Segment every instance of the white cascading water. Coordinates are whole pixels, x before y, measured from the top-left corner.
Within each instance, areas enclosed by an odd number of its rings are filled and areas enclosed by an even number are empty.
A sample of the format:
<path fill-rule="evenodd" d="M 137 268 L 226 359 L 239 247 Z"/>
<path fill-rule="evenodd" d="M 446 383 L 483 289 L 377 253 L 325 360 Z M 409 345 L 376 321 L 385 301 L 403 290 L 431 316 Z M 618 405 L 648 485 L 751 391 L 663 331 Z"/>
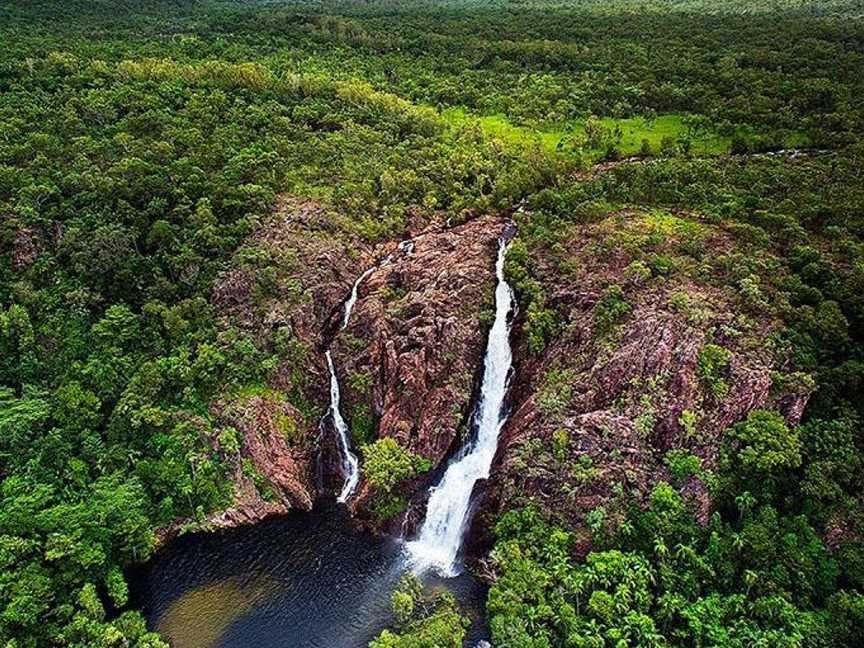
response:
<path fill-rule="evenodd" d="M 468 520 L 471 495 L 474 485 L 478 480 L 487 478 L 496 452 L 499 433 L 506 419 L 504 407 L 512 358 L 509 336 L 509 317 L 515 303 L 512 290 L 505 280 L 503 270 L 508 241 L 505 236 L 500 240 L 496 268 L 497 284 L 495 296 L 496 315 L 488 339 L 484 363 L 484 371 L 480 397 L 474 415 L 477 433 L 474 442 L 466 446 L 450 462 L 439 484 L 431 489 L 424 522 L 416 539 L 406 544 L 415 568 L 419 571 L 431 568 L 446 576 L 455 576 L 460 570 L 457 559 Z"/>
<path fill-rule="evenodd" d="M 349 434 L 348 427 L 341 414 L 340 407 L 340 389 L 333 362 L 331 353 L 328 349 L 325 354 L 330 374 L 330 397 L 331 401 L 330 412 L 340 443 L 341 464 L 345 480 L 338 498 L 339 503 L 345 503 L 355 489 L 359 481 L 359 462 L 356 456 L 350 449 Z"/>
<path fill-rule="evenodd" d="M 344 306 L 343 317 L 340 330 L 345 328 L 348 324 L 351 313 L 358 298 L 359 286 L 367 277 L 379 267 L 385 265 L 391 260 L 389 256 L 378 266 L 374 266 L 369 268 L 360 275 L 354 283 L 349 297 Z"/>
<path fill-rule="evenodd" d="M 358 485 L 360 476 L 359 461 L 356 455 L 352 452 L 350 444 L 350 433 L 347 424 L 341 414 L 340 405 L 341 394 L 338 379 L 330 350 L 325 353 L 330 375 L 330 413 L 333 423 L 338 435 L 342 469 L 345 476 L 345 480 L 337 501 L 344 504 L 352 494 Z M 393 261 L 393 255 L 389 254 L 377 264 L 367 269 L 355 280 L 348 298 L 345 303 L 340 330 L 347 327 L 354 306 L 357 300 L 361 283 L 376 270 L 385 266 Z M 400 243 L 397 248 L 408 255 L 413 251 L 415 239 L 410 239 Z"/>
<path fill-rule="evenodd" d="M 352 495 L 359 481 L 359 461 L 356 455 L 351 451 L 348 426 L 341 414 L 340 405 L 341 394 L 338 379 L 330 350 L 328 349 L 325 354 L 330 375 L 330 414 L 339 439 L 339 447 L 341 458 L 341 465 L 345 481 L 338 497 L 338 502 L 343 503 Z M 340 330 L 344 329 L 348 324 L 351 312 L 358 298 L 359 286 L 378 266 L 374 266 L 369 268 L 360 275 L 354 283 L 349 298 L 345 303 Z M 388 257 L 381 265 L 390 261 Z"/>

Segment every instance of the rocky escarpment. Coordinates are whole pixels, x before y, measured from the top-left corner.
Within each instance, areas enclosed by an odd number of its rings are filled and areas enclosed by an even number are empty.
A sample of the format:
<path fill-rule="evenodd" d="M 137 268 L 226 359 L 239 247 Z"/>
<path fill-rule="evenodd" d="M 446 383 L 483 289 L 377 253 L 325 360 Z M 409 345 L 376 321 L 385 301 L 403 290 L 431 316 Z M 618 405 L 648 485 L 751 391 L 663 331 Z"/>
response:
<path fill-rule="evenodd" d="M 414 238 L 393 261 L 376 271 L 364 283 L 348 327 L 336 337 L 333 348 L 343 386 L 346 410 L 357 446 L 382 436 L 395 438 L 402 447 L 427 460 L 434 468 L 441 465 L 452 449 L 462 445 L 476 379 L 482 365 L 486 331 L 491 321 L 495 280 L 494 265 L 498 239 L 506 221 L 496 217 L 481 217 L 451 228 L 433 229 Z M 429 480 L 421 479 L 403 488 L 407 494 L 424 491 Z M 361 505 L 369 493 L 367 482 L 363 482 L 354 505 Z"/>
<path fill-rule="evenodd" d="M 783 326 L 765 305 L 758 275 L 748 274 L 737 280 L 735 237 L 697 220 L 660 212 L 627 211 L 613 214 L 595 224 L 573 228 L 563 237 L 569 245 L 533 248 L 524 261 L 546 293 L 546 307 L 556 314 L 559 331 L 541 352 L 529 351 L 530 320 L 521 320 L 516 332 L 517 377 L 512 392 L 513 410 L 500 439 L 499 450 L 487 489 L 487 512 L 532 503 L 569 526 L 583 529 L 581 551 L 591 546 L 584 518 L 590 513 L 603 524 L 620 521 L 628 502 L 642 500 L 659 479 L 672 481 L 667 465 L 670 451 L 685 450 L 698 457 L 704 470 L 714 467 L 724 430 L 755 408 L 777 409 L 792 423 L 797 421 L 810 394 L 807 376 L 784 374 L 785 354 L 775 335 Z M 677 484 L 692 503 L 699 519 L 706 519 L 711 505 L 705 485 L 696 474 Z M 477 522 L 475 537 L 490 523 L 489 514 Z"/>
<path fill-rule="evenodd" d="M 235 490 L 235 504 L 209 521 L 216 526 L 235 526 L 294 508 L 309 510 L 318 495 L 319 420 L 327 410 L 329 377 L 320 349 L 327 326 L 362 268 L 372 260 L 376 250 L 351 234 L 338 217 L 312 200 L 286 199 L 279 203 L 267 222 L 236 252 L 231 269 L 225 272 L 215 284 L 212 299 L 219 317 L 221 347 L 256 354 L 267 367 L 253 378 L 242 377 L 223 389 L 223 394 L 211 406 L 211 414 L 230 432 L 221 436 L 215 445 L 232 467 Z"/>
<path fill-rule="evenodd" d="M 778 409 L 792 423 L 799 418 L 810 392 L 807 377 L 785 372 L 785 355 L 776 335 L 783 323 L 765 305 L 777 301 L 761 294 L 759 273 L 740 273 L 737 236 L 694 218 L 655 211 L 623 211 L 558 234 L 558 242 L 525 247 L 515 241 L 508 271 L 524 292 L 526 277 L 543 293 L 542 317 L 556 321 L 543 349 L 536 346 L 537 304 L 525 308 L 513 331 L 514 371 L 509 414 L 474 535 L 481 539 L 495 511 L 532 502 L 577 529 L 592 510 L 609 525 L 622 516 L 627 504 L 644 498 L 658 480 L 669 480 L 669 452 L 687 450 L 710 470 L 716 461 L 724 430 L 756 408 Z M 309 509 L 319 494 L 337 489 L 341 481 L 335 432 L 321 421 L 329 406 L 329 376 L 322 352 L 329 347 L 342 389 L 342 410 L 362 465 L 364 445 L 389 436 L 432 469 L 395 487 L 410 509 L 388 524 L 408 531 L 422 519 L 425 493 L 452 452 L 464 443 L 492 313 L 495 253 L 505 219 L 486 215 L 452 227 L 423 221 L 410 230 L 411 239 L 372 246 L 351 235 L 338 219 L 311 201 L 285 201 L 267 224 L 237 252 L 234 267 L 220 278 L 213 293 L 225 339 L 250 340 L 266 354 L 267 374 L 257 382 L 233 384 L 211 405 L 211 414 L 232 432 L 217 442 L 217 449 L 232 462 L 237 497 L 233 507 L 210 520 L 215 525 L 234 526 L 293 508 Z M 704 482 L 695 473 L 677 484 L 704 520 L 711 506 Z M 376 268 L 362 280 L 348 326 L 340 329 L 343 303 L 357 277 L 370 266 Z M 364 477 L 349 506 L 360 515 L 376 494 Z M 587 550 L 591 535 L 585 531 L 581 548 Z"/>
<path fill-rule="evenodd" d="M 235 489 L 234 506 L 208 520 L 214 526 L 235 526 L 294 508 L 309 509 L 320 494 L 337 492 L 342 480 L 336 434 L 329 419 L 329 376 L 323 351 L 331 348 L 342 391 L 342 412 L 351 428 L 353 448 L 362 455 L 362 445 L 379 437 L 391 437 L 433 467 L 440 465 L 451 449 L 461 443 L 476 376 L 481 366 L 487 316 L 493 300 L 495 244 L 505 221 L 497 217 L 479 217 L 453 227 L 412 219 L 408 240 L 371 245 L 350 234 L 351 228 L 313 201 L 293 199 L 282 202 L 267 223 L 236 252 L 233 267 L 218 280 L 213 292 L 225 346 L 250 344 L 262 351 L 268 368 L 256 381 L 229 385 L 209 409 L 229 433 L 221 436 L 215 446 L 231 465 Z M 358 285 L 358 298 L 347 329 L 340 330 L 344 302 L 357 278 L 368 268 L 376 268 Z M 365 480 L 350 505 L 357 511 L 370 495 Z M 423 479 L 401 486 L 405 494 L 426 491 Z"/>

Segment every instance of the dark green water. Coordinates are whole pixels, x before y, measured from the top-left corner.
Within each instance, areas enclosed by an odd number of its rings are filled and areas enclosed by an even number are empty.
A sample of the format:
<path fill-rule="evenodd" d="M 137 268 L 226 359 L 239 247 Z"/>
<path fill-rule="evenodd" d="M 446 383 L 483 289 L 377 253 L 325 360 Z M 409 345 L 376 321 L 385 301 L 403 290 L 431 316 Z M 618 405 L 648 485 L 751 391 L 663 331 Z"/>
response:
<path fill-rule="evenodd" d="M 361 648 L 390 622 L 389 597 L 406 568 L 402 545 L 393 539 L 356 531 L 342 507 L 327 505 L 310 514 L 298 513 L 265 521 L 258 525 L 215 534 L 196 534 L 170 542 L 146 567 L 140 577 L 137 596 L 152 628 L 161 632 L 177 648 Z M 428 589 L 446 588 L 452 591 L 473 623 L 467 645 L 473 645 L 486 634 L 483 619 L 485 588 L 470 576 L 443 580 L 426 576 L 424 583 Z"/>

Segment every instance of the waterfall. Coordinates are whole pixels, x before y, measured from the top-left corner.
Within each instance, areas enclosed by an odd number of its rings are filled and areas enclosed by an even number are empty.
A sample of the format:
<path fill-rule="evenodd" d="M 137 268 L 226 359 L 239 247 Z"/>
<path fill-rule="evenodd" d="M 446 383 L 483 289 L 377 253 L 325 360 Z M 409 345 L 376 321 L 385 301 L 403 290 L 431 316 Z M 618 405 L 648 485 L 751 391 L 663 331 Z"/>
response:
<path fill-rule="evenodd" d="M 346 502 L 358 484 L 359 478 L 359 462 L 356 456 L 350 449 L 349 432 L 348 427 L 341 414 L 340 407 L 340 389 L 330 350 L 325 353 L 330 374 L 330 397 L 331 401 L 330 412 L 340 443 L 341 463 L 345 480 L 338 499 L 340 503 Z"/>
<path fill-rule="evenodd" d="M 330 349 L 325 352 L 330 376 L 330 408 L 329 412 L 338 436 L 342 470 L 345 477 L 345 481 L 338 497 L 338 502 L 343 503 L 352 495 L 359 481 L 359 461 L 356 455 L 352 452 L 350 444 L 350 433 L 347 424 L 341 414 L 340 405 L 341 395 L 339 383 Z M 368 268 L 355 280 L 348 298 L 345 303 L 340 329 L 344 329 L 348 324 L 351 313 L 358 298 L 359 286 L 375 269 L 390 262 L 391 257 L 387 256 L 379 265 Z"/>
<path fill-rule="evenodd" d="M 348 324 L 351 312 L 358 298 L 359 285 L 380 266 L 372 266 L 366 270 L 355 280 L 348 300 L 345 302 L 343 316 L 340 330 L 344 329 Z M 390 255 L 379 265 L 382 266 L 390 262 Z"/>
<path fill-rule="evenodd" d="M 426 516 L 417 538 L 406 545 L 416 569 L 434 568 L 445 576 L 457 575 L 460 570 L 457 559 L 468 520 L 471 494 L 476 481 L 488 477 L 497 447 L 499 433 L 506 419 L 504 405 L 512 359 L 509 337 L 509 317 L 515 305 L 513 292 L 504 278 L 504 264 L 510 233 L 509 227 L 500 239 L 496 267 L 495 318 L 487 342 L 481 391 L 472 419 L 476 427 L 476 438 L 468 444 L 450 461 L 439 484 L 430 490 Z"/>
<path fill-rule="evenodd" d="M 330 407 L 329 412 L 338 436 L 341 465 L 345 481 L 338 497 L 338 502 L 343 503 L 352 495 L 358 484 L 360 475 L 358 458 L 351 450 L 349 429 L 341 413 L 340 405 L 341 395 L 340 387 L 331 352 L 328 348 L 325 354 L 330 376 Z M 348 324 L 351 313 L 358 298 L 359 286 L 374 270 L 390 262 L 391 257 L 387 256 L 381 263 L 366 270 L 355 280 L 348 298 L 345 303 L 340 329 L 344 329 Z"/>
<path fill-rule="evenodd" d="M 360 474 L 358 457 L 351 450 L 349 429 L 341 413 L 340 407 L 341 391 L 330 349 L 325 352 L 330 378 L 330 407 L 329 412 L 338 435 L 342 471 L 345 476 L 345 480 L 337 501 L 343 504 L 352 495 L 359 482 Z M 389 254 L 376 264 L 365 270 L 354 282 L 348 298 L 345 303 L 340 327 L 340 331 L 346 328 L 349 322 L 350 316 L 358 298 L 359 288 L 363 281 L 375 271 L 393 262 L 393 254 Z M 401 242 L 398 246 L 398 250 L 409 255 L 414 250 L 414 241 L 421 237 L 418 237 Z"/>

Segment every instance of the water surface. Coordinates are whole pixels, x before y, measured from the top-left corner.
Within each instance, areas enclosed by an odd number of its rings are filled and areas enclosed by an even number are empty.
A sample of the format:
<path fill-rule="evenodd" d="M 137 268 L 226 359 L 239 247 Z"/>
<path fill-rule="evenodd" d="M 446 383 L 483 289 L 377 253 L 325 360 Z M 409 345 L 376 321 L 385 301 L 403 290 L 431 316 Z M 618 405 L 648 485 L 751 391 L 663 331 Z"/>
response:
<path fill-rule="evenodd" d="M 164 635 L 175 648 L 361 648 L 391 621 L 389 597 L 407 567 L 402 545 L 393 539 L 356 531 L 342 506 L 326 505 L 311 513 L 294 513 L 253 526 L 214 534 L 196 534 L 174 540 L 146 566 L 138 595 L 150 626 Z M 482 617 L 486 588 L 466 574 L 459 577 L 440 581 L 431 576 L 426 578 L 427 588 L 448 587 L 462 604 L 463 612 L 475 621 L 469 631 L 471 645 L 486 635 Z"/>

